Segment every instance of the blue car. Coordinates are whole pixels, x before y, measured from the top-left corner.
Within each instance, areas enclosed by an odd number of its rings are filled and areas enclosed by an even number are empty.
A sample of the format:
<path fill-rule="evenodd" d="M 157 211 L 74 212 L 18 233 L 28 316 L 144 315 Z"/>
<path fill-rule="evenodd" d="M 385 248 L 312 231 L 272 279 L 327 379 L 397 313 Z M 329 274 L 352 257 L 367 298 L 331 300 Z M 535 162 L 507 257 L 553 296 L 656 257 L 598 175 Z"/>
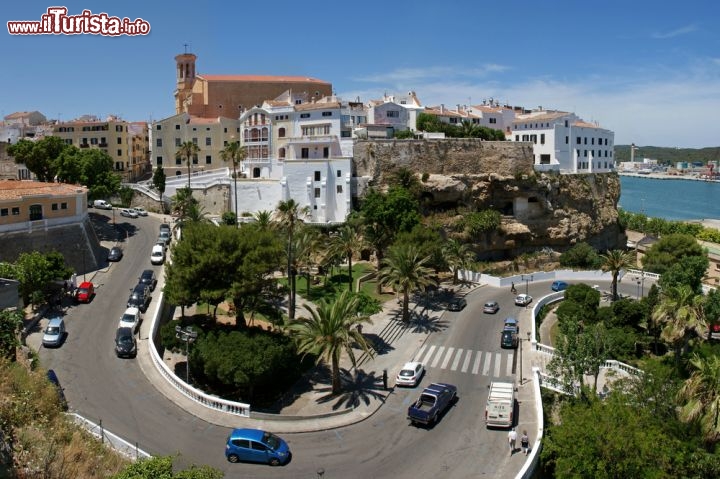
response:
<path fill-rule="evenodd" d="M 288 444 L 281 438 L 269 432 L 256 429 L 244 429 L 233 429 L 227 440 L 225 452 L 226 457 L 229 462 L 234 463 L 241 461 L 261 463 L 265 463 L 274 466 L 287 463 L 291 457 L 291 453 Z"/>
<path fill-rule="evenodd" d="M 568 285 L 569 284 L 564 281 L 554 281 L 551 286 L 552 291 L 558 292 L 567 289 Z"/>

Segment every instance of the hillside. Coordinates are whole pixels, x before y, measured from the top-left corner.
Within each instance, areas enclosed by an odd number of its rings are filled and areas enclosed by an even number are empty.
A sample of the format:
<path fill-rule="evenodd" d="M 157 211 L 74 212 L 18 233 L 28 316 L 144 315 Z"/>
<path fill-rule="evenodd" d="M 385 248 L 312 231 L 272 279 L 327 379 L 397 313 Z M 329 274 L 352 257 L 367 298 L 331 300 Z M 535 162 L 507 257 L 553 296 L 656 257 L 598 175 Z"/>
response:
<path fill-rule="evenodd" d="M 698 149 L 646 146 L 636 147 L 635 154 L 635 160 L 639 161 L 645 158 L 657 159 L 659 163 L 667 165 L 674 165 L 678 162 L 701 162 L 705 164 L 708 161 L 720 161 L 720 147 L 711 147 Z M 615 145 L 615 157 L 617 162 L 630 161 L 630 145 Z"/>

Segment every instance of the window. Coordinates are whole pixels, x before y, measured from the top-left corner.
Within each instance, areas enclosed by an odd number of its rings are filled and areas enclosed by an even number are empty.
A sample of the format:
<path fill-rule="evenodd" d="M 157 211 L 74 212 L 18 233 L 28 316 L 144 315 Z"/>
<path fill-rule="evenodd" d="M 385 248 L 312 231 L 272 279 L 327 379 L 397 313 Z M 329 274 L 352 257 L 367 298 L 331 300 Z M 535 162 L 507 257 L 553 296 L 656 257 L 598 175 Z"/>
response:
<path fill-rule="evenodd" d="M 225 126 L 224 131 L 224 133 L 227 133 L 227 129 Z"/>
<path fill-rule="evenodd" d="M 310 136 L 329 135 L 331 130 L 331 125 L 328 124 L 324 125 L 320 125 L 302 126 L 302 136 Z"/>
<path fill-rule="evenodd" d="M 314 188 L 314 197 L 316 198 L 320 198 L 320 194 L 321 190 L 320 188 Z"/>
<path fill-rule="evenodd" d="M 314 174 L 314 181 L 321 181 L 321 172 L 319 171 L 315 171 Z"/>
<path fill-rule="evenodd" d="M 64 202 L 60 204 L 60 209 L 63 210 L 67 210 L 68 208 L 67 204 L 68 203 Z"/>
<path fill-rule="evenodd" d="M 12 215 L 14 216 L 18 216 L 20 213 L 20 208 L 18 207 L 12 207 Z"/>
<path fill-rule="evenodd" d="M 588 151 L 586 150 L 584 150 L 584 152 L 583 156 L 586 157 L 588 156 Z"/>
<path fill-rule="evenodd" d="M 323 147 L 323 158 L 329 158 L 329 147 Z"/>
<path fill-rule="evenodd" d="M 301 148 L 301 158 L 304 159 L 308 159 L 309 157 L 309 148 L 305 147 L 303 148 Z"/>
<path fill-rule="evenodd" d="M 180 125 L 178 124 L 176 124 L 175 127 L 176 130 L 180 130 Z"/>
<path fill-rule="evenodd" d="M 495 124 L 497 123 L 497 119 L 495 118 L 489 118 L 489 124 Z"/>
<path fill-rule="evenodd" d="M 156 159 L 156 165 L 158 166 L 162 166 L 163 162 L 163 157 L 161 156 L 157 156 Z"/>
<path fill-rule="evenodd" d="M 284 159 L 286 156 L 286 151 L 284 147 L 278 150 L 278 157 Z"/>
<path fill-rule="evenodd" d="M 211 146 L 212 142 L 211 141 L 211 137 L 206 137 L 205 145 L 207 146 Z"/>
<path fill-rule="evenodd" d="M 591 139 L 591 145 L 594 145 L 594 140 L 595 140 L 593 136 Z"/>
<path fill-rule="evenodd" d="M 162 147 L 162 139 L 160 138 L 159 137 L 156 141 L 156 146 L 158 147 Z"/>
<path fill-rule="evenodd" d="M 122 144 L 122 140 L 119 136 L 117 139 L 117 144 Z M 103 139 L 102 143 L 105 143 L 104 138 Z"/>
<path fill-rule="evenodd" d="M 388 110 L 386 113 L 387 117 L 390 118 L 399 118 L 399 111 L 395 110 Z"/>
<path fill-rule="evenodd" d="M 233 445 L 239 447 L 249 449 L 250 447 L 250 441 L 246 439 L 233 439 L 232 442 Z"/>
<path fill-rule="evenodd" d="M 568 120 L 565 120 L 564 122 L 564 126 L 567 128 L 569 126 L 568 122 L 569 124 Z"/>
<path fill-rule="evenodd" d="M 569 144 L 569 136 L 565 136 L 565 144 Z"/>
<path fill-rule="evenodd" d="M 29 217 L 30 221 L 41 220 L 42 218 L 42 206 L 38 204 L 33 204 L 35 205 L 30 205 L 29 212 L 30 213 Z"/>
<path fill-rule="evenodd" d="M 278 129 L 278 137 L 282 138 L 285 137 L 286 133 L 286 129 L 283 127 Z"/>
<path fill-rule="evenodd" d="M 332 112 L 330 111 L 325 111 L 321 113 L 323 117 L 328 117 L 332 116 Z"/>
<path fill-rule="evenodd" d="M 175 145 L 176 147 L 180 147 L 181 145 L 181 139 L 179 138 L 175 138 Z"/>
<path fill-rule="evenodd" d="M 545 144 L 545 135 L 544 133 L 540 135 L 540 144 Z"/>
<path fill-rule="evenodd" d="M 51 208 L 52 211 L 57 211 L 58 209 L 58 204 L 56 203 L 52 203 Z"/>
<path fill-rule="evenodd" d="M 117 156 L 122 156 L 122 151 L 123 150 L 119 149 L 117 151 Z"/>
<path fill-rule="evenodd" d="M 207 164 L 211 164 L 212 162 L 212 156 L 210 155 L 206 155 L 205 159 L 206 163 Z"/>
<path fill-rule="evenodd" d="M 0 216 L 8 216 L 9 212 L 8 208 L 4 208 L 0 209 Z"/>
<path fill-rule="evenodd" d="M 182 158 L 177 157 L 175 158 L 176 164 L 176 165 L 180 165 L 182 164 L 181 159 Z"/>
<path fill-rule="evenodd" d="M 587 137 L 584 137 L 584 144 L 587 145 Z"/>
<path fill-rule="evenodd" d="M 336 175 L 339 178 L 343 177 L 342 176 L 342 172 L 341 170 L 337 170 Z"/>
<path fill-rule="evenodd" d="M 310 114 L 308 113 L 304 113 L 300 115 L 300 118 L 310 118 Z"/>
<path fill-rule="evenodd" d="M 197 146 L 198 144 L 198 139 L 196 138 L 192 138 L 192 143 Z"/>
<path fill-rule="evenodd" d="M 520 141 L 520 135 L 517 135 L 516 133 L 515 137 L 515 141 Z"/>
<path fill-rule="evenodd" d="M 342 185 L 338 185 L 337 184 L 336 189 L 337 194 L 342 194 L 343 192 L 343 187 Z"/>
<path fill-rule="evenodd" d="M 198 155 L 196 154 L 194 154 L 192 159 L 192 163 L 194 164 L 198 164 Z"/>
<path fill-rule="evenodd" d="M 267 449 L 267 448 L 264 444 L 253 441 L 251 441 L 251 446 L 253 450 L 264 451 L 268 450 Z"/>
<path fill-rule="evenodd" d="M 577 138 L 577 142 L 575 143 L 580 144 L 581 144 L 581 137 L 578 136 Z"/>
<path fill-rule="evenodd" d="M 261 171 L 259 167 L 255 167 L 254 169 L 253 167 L 253 178 L 259 178 L 260 176 Z"/>
<path fill-rule="evenodd" d="M 95 145 L 97 145 L 99 143 L 97 138 L 90 138 L 90 144 Z"/>
<path fill-rule="evenodd" d="M 162 128 L 163 127 L 159 124 L 156 125 L 156 130 L 160 131 Z"/>

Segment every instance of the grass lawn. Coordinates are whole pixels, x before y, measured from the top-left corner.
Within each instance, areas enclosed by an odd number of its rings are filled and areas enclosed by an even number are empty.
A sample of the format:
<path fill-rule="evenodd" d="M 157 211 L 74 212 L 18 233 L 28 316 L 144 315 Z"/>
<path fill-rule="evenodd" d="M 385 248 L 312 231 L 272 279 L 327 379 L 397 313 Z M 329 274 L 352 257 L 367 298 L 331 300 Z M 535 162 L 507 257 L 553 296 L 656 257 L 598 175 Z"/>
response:
<path fill-rule="evenodd" d="M 317 302 L 321 300 L 331 301 L 344 291 L 348 290 L 348 281 L 347 266 L 334 269 L 327 277 L 317 276 L 312 278 L 309 293 L 307 287 L 307 280 L 305 276 L 298 275 L 296 279 L 296 290 L 298 295 L 307 299 L 313 302 Z M 352 269 L 353 285 L 356 284 L 357 279 L 374 270 L 374 265 L 364 262 L 354 264 Z M 365 292 L 372 297 L 382 302 L 392 298 L 387 294 L 378 295 L 375 291 L 376 283 L 375 280 L 361 283 L 361 290 Z M 287 279 L 284 278 L 280 280 L 280 284 L 287 285 Z"/>

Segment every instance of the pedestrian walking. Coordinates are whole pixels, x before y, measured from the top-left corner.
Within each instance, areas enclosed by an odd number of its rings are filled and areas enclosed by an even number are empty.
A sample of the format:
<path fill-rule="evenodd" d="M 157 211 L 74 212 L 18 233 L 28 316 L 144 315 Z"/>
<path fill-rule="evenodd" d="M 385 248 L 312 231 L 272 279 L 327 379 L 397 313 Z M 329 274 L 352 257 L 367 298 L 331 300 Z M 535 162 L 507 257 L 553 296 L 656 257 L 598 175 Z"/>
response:
<path fill-rule="evenodd" d="M 514 282 L 512 282 L 511 285 L 511 293 L 513 293 L 513 294 L 517 292 L 516 288 L 515 287 Z"/>
<path fill-rule="evenodd" d="M 526 430 L 523 430 L 523 432 L 521 438 L 521 444 L 522 452 L 527 456 L 529 452 L 529 438 Z"/>
<path fill-rule="evenodd" d="M 515 430 L 515 428 L 512 428 L 508 434 L 508 440 L 510 451 L 510 455 L 514 454 L 516 444 L 517 434 Z"/>
<path fill-rule="evenodd" d="M 387 390 L 388 388 L 388 379 L 387 370 L 385 369 L 384 368 L 382 376 L 383 386 L 384 390 Z"/>

